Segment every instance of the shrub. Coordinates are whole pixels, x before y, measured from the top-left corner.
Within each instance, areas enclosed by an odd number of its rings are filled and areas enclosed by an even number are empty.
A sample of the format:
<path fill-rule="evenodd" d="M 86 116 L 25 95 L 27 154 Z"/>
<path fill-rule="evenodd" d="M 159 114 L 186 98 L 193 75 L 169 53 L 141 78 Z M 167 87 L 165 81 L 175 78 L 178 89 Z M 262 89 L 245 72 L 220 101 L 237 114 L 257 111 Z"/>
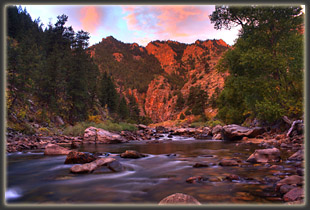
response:
<path fill-rule="evenodd" d="M 35 131 L 32 126 L 26 123 L 17 123 L 10 126 L 11 128 L 12 126 L 12 130 L 13 129 L 24 134 L 29 135 L 34 135 L 35 133 Z"/>
<path fill-rule="evenodd" d="M 205 124 L 209 127 L 213 127 L 217 125 L 222 125 L 223 127 L 224 123 L 218 120 L 211 120 L 213 121 L 209 121 Z"/>
<path fill-rule="evenodd" d="M 185 118 L 184 114 L 182 113 L 181 112 L 180 119 L 182 120 L 186 119 Z"/>
<path fill-rule="evenodd" d="M 89 116 L 88 117 L 88 121 L 91 122 L 97 123 L 97 124 L 102 122 L 101 117 L 101 115 L 91 115 Z"/>
<path fill-rule="evenodd" d="M 66 135 L 79 136 L 83 136 L 85 129 L 92 126 L 98 128 L 99 128 L 110 131 L 122 131 L 124 130 L 129 131 L 133 131 L 137 130 L 136 126 L 132 124 L 128 123 L 121 122 L 119 123 L 114 123 L 108 120 L 97 124 L 93 122 L 80 122 L 73 126 L 70 126 L 66 127 L 63 133 Z"/>
<path fill-rule="evenodd" d="M 47 135 L 51 135 L 52 133 L 49 129 L 45 127 L 42 127 L 38 129 L 39 132 L 44 134 Z"/>
<path fill-rule="evenodd" d="M 187 109 L 185 112 L 185 115 L 191 115 L 192 114 L 190 110 Z"/>
<path fill-rule="evenodd" d="M 207 123 L 206 122 L 198 121 L 196 122 L 194 122 L 190 124 L 190 127 L 194 128 L 203 127 L 207 126 Z"/>

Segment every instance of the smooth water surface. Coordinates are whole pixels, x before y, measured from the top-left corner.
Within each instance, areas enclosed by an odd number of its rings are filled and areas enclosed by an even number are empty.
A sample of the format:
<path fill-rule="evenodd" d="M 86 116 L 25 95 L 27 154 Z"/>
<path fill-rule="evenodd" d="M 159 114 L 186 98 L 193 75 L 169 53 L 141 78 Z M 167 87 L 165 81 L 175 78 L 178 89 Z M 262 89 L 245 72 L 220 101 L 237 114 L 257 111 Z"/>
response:
<path fill-rule="evenodd" d="M 194 196 L 201 204 L 246 203 L 281 203 L 279 194 L 274 191 L 274 183 L 267 180 L 294 173 L 294 166 L 290 163 L 278 163 L 286 166 L 280 171 L 270 169 L 264 164 L 251 164 L 244 161 L 259 147 L 255 145 L 236 146 L 236 142 L 228 142 L 216 140 L 194 140 L 183 138 L 157 143 L 135 142 L 120 144 L 113 144 L 87 145 L 80 148 L 82 152 L 101 153 L 103 157 L 108 154 L 120 161 L 124 168 L 122 172 L 112 172 L 107 169 L 100 170 L 91 174 L 72 174 L 69 169 L 74 165 L 64 163 L 66 156 L 44 156 L 43 151 L 8 154 L 7 159 L 7 180 L 6 199 L 8 203 L 27 203 L 31 204 L 46 203 L 60 204 L 64 203 L 103 204 L 111 203 L 116 204 L 156 204 L 165 197 L 174 193 L 184 193 Z M 119 154 L 127 150 L 134 150 L 149 155 L 145 158 L 133 159 L 120 158 Z M 222 167 L 217 164 L 224 158 L 234 158 L 240 162 L 241 166 L 230 166 Z M 187 183 L 186 179 L 195 176 L 202 176 L 206 178 L 216 177 L 219 181 L 204 181 L 200 183 Z M 194 169 L 193 164 L 202 162 L 211 165 L 208 167 Z M 232 173 L 238 175 L 241 179 L 230 181 L 224 178 Z"/>

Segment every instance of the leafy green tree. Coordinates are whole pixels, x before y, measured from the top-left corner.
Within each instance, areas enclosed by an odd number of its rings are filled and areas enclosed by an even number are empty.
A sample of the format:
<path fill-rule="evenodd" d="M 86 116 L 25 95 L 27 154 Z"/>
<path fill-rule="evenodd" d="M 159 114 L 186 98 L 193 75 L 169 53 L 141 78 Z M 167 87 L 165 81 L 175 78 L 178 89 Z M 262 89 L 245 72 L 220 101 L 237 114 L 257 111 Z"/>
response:
<path fill-rule="evenodd" d="M 303 16 L 301 13 L 301 7 L 278 7 L 272 6 L 268 7 L 254 6 L 238 7 L 222 6 L 217 7 L 210 17 L 216 29 L 227 28 L 237 25 L 241 26 L 239 38 L 232 49 L 228 50 L 218 66 L 220 70 L 228 69 L 230 74 L 225 83 L 225 87 L 218 100 L 219 112 L 219 116 L 227 122 L 236 123 L 240 123 L 249 115 L 272 123 L 284 115 L 292 117 L 298 117 L 302 116 L 303 86 L 302 82 L 304 70 L 303 63 L 303 35 L 300 31 L 303 23 Z"/>

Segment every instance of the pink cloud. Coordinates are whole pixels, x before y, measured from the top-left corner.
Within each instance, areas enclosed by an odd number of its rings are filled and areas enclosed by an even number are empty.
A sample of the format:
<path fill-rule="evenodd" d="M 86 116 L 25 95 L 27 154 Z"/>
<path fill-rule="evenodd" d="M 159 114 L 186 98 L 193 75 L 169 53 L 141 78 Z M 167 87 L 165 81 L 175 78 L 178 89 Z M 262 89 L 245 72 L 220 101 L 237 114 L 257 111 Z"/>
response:
<path fill-rule="evenodd" d="M 194 34 L 201 33 L 205 33 L 207 28 L 213 27 L 210 23 L 208 16 L 214 8 L 214 6 L 203 5 L 199 6 L 181 5 L 166 5 L 164 6 L 122 6 L 123 11 L 127 13 L 126 19 L 129 30 L 141 30 L 147 33 L 152 33 L 156 37 L 161 37 L 161 39 L 172 39 L 180 37 L 190 37 Z"/>
<path fill-rule="evenodd" d="M 81 15 L 80 20 L 82 24 L 83 29 L 91 33 L 95 33 L 97 29 L 101 22 L 101 14 L 99 10 L 94 6 L 86 6 L 81 8 L 80 13 Z"/>

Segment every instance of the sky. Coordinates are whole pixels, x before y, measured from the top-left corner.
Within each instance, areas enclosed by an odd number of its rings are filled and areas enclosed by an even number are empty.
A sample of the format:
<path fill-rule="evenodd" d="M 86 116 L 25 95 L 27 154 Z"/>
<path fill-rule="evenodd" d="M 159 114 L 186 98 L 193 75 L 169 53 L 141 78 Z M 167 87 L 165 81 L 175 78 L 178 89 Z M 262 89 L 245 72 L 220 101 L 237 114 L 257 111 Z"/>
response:
<path fill-rule="evenodd" d="M 57 20 L 57 16 L 64 14 L 68 16 L 68 20 L 65 26 L 72 26 L 75 31 L 83 30 L 90 33 L 90 37 L 89 44 L 92 45 L 100 42 L 104 38 L 108 36 L 112 36 L 118 40 L 127 43 L 137 43 L 142 46 L 146 46 L 150 41 L 159 40 L 172 40 L 190 44 L 195 42 L 196 40 L 221 39 L 230 45 L 234 45 L 234 41 L 238 36 L 238 28 L 233 28 L 230 30 L 216 30 L 209 20 L 209 16 L 215 9 L 215 5 L 145 5 L 141 6 L 137 5 L 21 5 L 28 11 L 33 20 L 39 18 L 45 27 L 50 23 L 55 24 Z"/>

